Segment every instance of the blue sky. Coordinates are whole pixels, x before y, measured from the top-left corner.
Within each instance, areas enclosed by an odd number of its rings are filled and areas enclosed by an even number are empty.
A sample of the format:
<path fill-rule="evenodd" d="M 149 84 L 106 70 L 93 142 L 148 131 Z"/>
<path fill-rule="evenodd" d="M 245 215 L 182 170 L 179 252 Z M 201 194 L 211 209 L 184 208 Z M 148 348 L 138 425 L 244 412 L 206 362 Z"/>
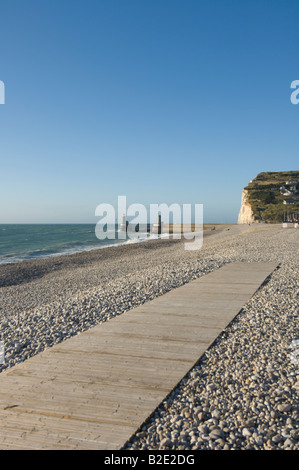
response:
<path fill-rule="evenodd" d="M 204 222 L 236 223 L 240 205 L 242 188 L 261 171 L 298 170 L 299 107 L 290 103 L 291 81 L 299 79 L 298 55 L 299 33 L 299 0 L 64 0 L 0 0 L 0 79 L 5 83 L 5 104 L 0 106 L 0 223 L 96 223 L 95 210 L 100 203 L 116 204 L 118 195 L 126 195 L 128 203 L 204 204 Z"/>

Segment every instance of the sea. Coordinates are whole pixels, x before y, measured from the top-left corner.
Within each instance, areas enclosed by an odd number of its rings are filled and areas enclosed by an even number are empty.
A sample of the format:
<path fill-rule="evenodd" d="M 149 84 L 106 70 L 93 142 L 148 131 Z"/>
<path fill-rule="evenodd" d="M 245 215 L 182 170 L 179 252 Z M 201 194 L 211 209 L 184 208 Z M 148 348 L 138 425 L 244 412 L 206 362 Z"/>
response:
<path fill-rule="evenodd" d="M 144 227 L 136 233 L 126 234 L 126 239 L 120 238 L 125 234 L 119 235 L 117 223 L 113 228 L 107 229 L 103 239 L 99 239 L 96 235 L 96 224 L 0 224 L 0 264 L 5 264 L 37 259 L 52 257 L 60 255 L 67 255 L 112 246 L 141 242 L 156 238 L 155 234 L 149 234 L 146 227 Z"/>

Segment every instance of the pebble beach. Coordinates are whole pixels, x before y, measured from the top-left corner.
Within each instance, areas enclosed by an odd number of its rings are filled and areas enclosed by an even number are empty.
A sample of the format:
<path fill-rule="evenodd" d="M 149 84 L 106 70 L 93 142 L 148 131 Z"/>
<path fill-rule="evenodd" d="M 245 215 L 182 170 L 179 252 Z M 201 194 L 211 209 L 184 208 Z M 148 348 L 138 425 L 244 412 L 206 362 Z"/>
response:
<path fill-rule="evenodd" d="M 206 227 L 203 246 L 200 250 L 188 251 L 184 249 L 184 240 L 161 239 L 63 256 L 0 266 L 0 339 L 5 347 L 5 363 L 0 365 L 1 372 L 56 344 L 168 292 L 234 261 L 254 262 L 259 261 L 276 261 L 278 267 L 171 393 L 166 398 L 123 448 L 127 450 L 199 450 L 204 449 L 225 450 L 272 449 L 299 450 L 299 362 L 296 355 L 299 348 L 298 299 L 299 229 L 283 229 L 281 225 L 218 225 L 214 231 Z"/>

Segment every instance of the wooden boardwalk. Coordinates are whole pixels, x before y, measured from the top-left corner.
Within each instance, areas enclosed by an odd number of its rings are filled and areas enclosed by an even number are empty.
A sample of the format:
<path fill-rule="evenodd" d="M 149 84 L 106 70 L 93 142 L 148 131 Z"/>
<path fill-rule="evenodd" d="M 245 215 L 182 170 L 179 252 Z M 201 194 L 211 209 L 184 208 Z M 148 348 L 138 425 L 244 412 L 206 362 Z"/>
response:
<path fill-rule="evenodd" d="M 143 305 L 110 320 L 55 346 L 0 374 L 0 449 L 120 449 L 131 436 L 191 368 L 254 293 L 265 279 L 276 267 L 278 263 L 232 263 Z"/>

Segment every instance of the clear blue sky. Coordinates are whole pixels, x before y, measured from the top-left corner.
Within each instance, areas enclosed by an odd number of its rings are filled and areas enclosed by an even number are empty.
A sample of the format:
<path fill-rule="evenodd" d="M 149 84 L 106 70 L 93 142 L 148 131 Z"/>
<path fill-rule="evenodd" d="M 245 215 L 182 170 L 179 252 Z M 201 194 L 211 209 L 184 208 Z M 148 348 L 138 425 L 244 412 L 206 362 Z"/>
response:
<path fill-rule="evenodd" d="M 118 195 L 126 195 L 128 203 L 179 203 L 204 204 L 204 222 L 236 222 L 240 205 L 242 188 L 261 171 L 298 170 L 299 105 L 290 104 L 291 82 L 299 79 L 299 4 L 297 0 L 0 0 L 0 78 L 5 84 L 5 104 L 0 106 L 0 223 L 73 223 L 96 222 L 95 209 L 99 203 L 116 204 Z"/>

